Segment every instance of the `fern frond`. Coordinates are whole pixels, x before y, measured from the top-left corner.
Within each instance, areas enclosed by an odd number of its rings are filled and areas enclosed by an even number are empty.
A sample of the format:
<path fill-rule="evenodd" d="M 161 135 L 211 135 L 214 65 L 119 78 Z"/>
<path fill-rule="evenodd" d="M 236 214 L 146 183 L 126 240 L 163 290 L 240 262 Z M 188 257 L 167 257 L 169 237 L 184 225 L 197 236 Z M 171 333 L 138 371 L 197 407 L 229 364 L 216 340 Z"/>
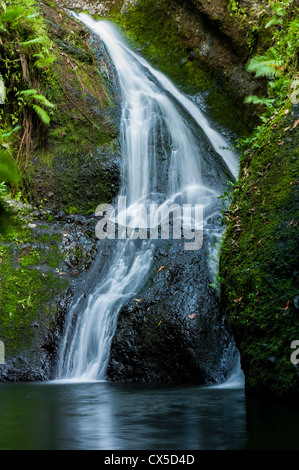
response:
<path fill-rule="evenodd" d="M 265 98 L 259 98 L 258 96 L 254 95 L 249 95 L 244 99 L 244 103 L 250 104 L 248 103 L 257 104 L 268 106 L 270 106 L 272 105 L 274 101 L 273 99 Z"/>
<path fill-rule="evenodd" d="M 36 94 L 37 94 L 37 90 L 33 89 L 26 89 L 28 90 L 23 90 L 19 93 L 22 95 L 28 96 L 32 96 Z"/>
<path fill-rule="evenodd" d="M 21 45 L 27 47 L 25 46 L 29 46 L 39 43 L 37 44 L 41 44 L 45 42 L 45 38 L 41 36 L 39 37 L 34 38 L 30 40 L 28 40 L 26 41 L 21 43 Z"/>
<path fill-rule="evenodd" d="M 45 125 L 49 125 L 50 121 L 50 118 L 46 111 L 41 108 L 40 106 L 36 105 L 32 105 L 33 108 L 40 119 Z"/>
<path fill-rule="evenodd" d="M 33 98 L 40 101 L 41 105 L 42 103 L 43 105 L 53 109 L 55 108 L 55 105 L 45 98 L 45 96 L 41 95 L 33 95 L 32 98 Z"/>
<path fill-rule="evenodd" d="M 247 67 L 247 71 L 255 73 L 255 78 L 262 77 L 268 77 L 270 78 L 279 75 L 279 68 L 283 65 L 283 61 L 279 58 L 277 53 L 271 49 L 266 55 L 256 56 L 252 58 Z"/>
<path fill-rule="evenodd" d="M 13 159 L 9 153 L 6 150 L 0 149 L 0 182 L 5 182 L 17 184 L 20 180 L 20 176 L 16 165 Z"/>

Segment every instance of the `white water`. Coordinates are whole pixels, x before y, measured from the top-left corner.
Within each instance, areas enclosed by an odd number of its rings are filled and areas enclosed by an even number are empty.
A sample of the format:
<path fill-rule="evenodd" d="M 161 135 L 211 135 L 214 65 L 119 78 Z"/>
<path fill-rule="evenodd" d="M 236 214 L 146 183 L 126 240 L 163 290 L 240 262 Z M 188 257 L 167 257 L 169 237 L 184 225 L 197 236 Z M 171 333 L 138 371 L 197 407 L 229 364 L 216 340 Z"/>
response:
<path fill-rule="evenodd" d="M 130 206 L 127 211 L 132 221 L 139 217 L 136 204 L 141 202 L 147 206 L 154 203 L 204 204 L 205 216 L 213 214 L 219 194 L 216 190 L 203 182 L 201 167 L 202 150 L 196 142 L 192 131 L 175 104 L 177 102 L 186 110 L 204 131 L 212 146 L 223 159 L 232 174 L 236 175 L 238 166 L 237 159 L 233 152 L 227 149 L 228 145 L 220 135 L 209 126 L 208 122 L 196 106 L 176 89 L 172 83 L 162 74 L 154 69 L 143 59 L 130 50 L 114 26 L 104 21 L 97 22 L 84 13 L 76 16 L 101 38 L 106 47 L 118 74 L 122 98 L 121 137 L 123 165 L 121 194 L 125 195 Z M 68 314 L 66 329 L 61 349 L 58 378 L 79 381 L 105 380 L 110 351 L 110 345 L 116 326 L 118 314 L 122 306 L 126 301 L 135 296 L 146 277 L 152 263 L 153 249 L 150 241 L 143 241 L 138 250 L 132 240 L 122 240 L 115 243 L 114 253 L 93 291 L 83 303 L 84 293 L 80 296 Z M 139 220 L 138 227 L 142 226 L 143 221 Z"/>

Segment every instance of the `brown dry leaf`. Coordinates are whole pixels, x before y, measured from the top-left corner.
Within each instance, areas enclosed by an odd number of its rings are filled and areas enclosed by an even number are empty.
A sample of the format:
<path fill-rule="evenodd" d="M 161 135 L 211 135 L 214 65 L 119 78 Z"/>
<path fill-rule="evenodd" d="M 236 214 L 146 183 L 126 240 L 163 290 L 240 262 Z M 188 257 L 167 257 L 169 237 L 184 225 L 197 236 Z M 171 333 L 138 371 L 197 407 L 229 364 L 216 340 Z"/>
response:
<path fill-rule="evenodd" d="M 166 267 L 164 266 L 162 266 L 158 269 L 158 273 L 164 268 Z"/>
<path fill-rule="evenodd" d="M 299 119 L 297 120 L 296 120 L 293 126 L 293 130 L 299 123 Z"/>
<path fill-rule="evenodd" d="M 283 309 L 285 313 L 289 308 L 289 303 L 291 302 L 287 301 Z"/>
<path fill-rule="evenodd" d="M 236 303 L 240 303 L 242 301 L 243 297 L 239 297 L 239 298 L 234 299 L 235 304 Z"/>
<path fill-rule="evenodd" d="M 192 314 L 188 315 L 189 318 L 192 319 L 196 317 L 196 314 Z"/>
<path fill-rule="evenodd" d="M 261 239 L 260 239 L 257 243 L 258 246 L 261 242 L 263 240 Z"/>

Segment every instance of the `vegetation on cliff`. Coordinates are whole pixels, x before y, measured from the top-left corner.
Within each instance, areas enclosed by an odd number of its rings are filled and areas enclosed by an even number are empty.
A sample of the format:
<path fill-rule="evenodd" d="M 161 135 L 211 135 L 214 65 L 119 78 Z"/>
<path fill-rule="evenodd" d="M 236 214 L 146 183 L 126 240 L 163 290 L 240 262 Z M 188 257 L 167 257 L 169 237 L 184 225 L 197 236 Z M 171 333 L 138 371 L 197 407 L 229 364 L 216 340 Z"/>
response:
<path fill-rule="evenodd" d="M 298 267 L 296 254 L 298 250 L 297 234 L 298 226 L 298 144 L 299 105 L 297 97 L 298 89 L 298 43 L 296 39 L 299 24 L 298 11 L 293 1 L 271 2 L 261 10 L 261 16 L 267 13 L 267 21 L 263 24 L 267 32 L 271 31 L 271 40 L 268 48 L 251 60 L 248 67 L 255 75 L 264 77 L 268 80 L 267 96 L 251 96 L 246 99 L 261 106 L 261 123 L 249 138 L 237 141 L 241 151 L 240 174 L 231 196 L 232 202 L 225 216 L 227 226 L 221 250 L 220 263 L 220 283 L 221 301 L 226 309 L 240 352 L 248 390 L 253 393 L 295 398 L 298 393 L 298 366 L 291 361 L 291 343 L 298 338 L 298 287 L 296 281 Z"/>

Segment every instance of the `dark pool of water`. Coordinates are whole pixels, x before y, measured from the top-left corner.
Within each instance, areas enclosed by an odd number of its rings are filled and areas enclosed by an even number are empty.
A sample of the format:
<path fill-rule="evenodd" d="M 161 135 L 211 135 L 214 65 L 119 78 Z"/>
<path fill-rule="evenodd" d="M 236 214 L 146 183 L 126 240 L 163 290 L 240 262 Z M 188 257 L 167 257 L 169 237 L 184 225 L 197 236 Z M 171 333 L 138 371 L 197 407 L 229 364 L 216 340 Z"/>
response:
<path fill-rule="evenodd" d="M 299 449 L 298 436 L 299 411 L 292 406 L 268 401 L 262 401 L 245 398 L 244 389 L 223 389 L 198 386 L 183 386 L 139 385 L 108 383 L 49 383 L 0 384 L 0 450 L 7 450 L 130 450 L 175 449 L 192 450 L 246 450 Z"/>

